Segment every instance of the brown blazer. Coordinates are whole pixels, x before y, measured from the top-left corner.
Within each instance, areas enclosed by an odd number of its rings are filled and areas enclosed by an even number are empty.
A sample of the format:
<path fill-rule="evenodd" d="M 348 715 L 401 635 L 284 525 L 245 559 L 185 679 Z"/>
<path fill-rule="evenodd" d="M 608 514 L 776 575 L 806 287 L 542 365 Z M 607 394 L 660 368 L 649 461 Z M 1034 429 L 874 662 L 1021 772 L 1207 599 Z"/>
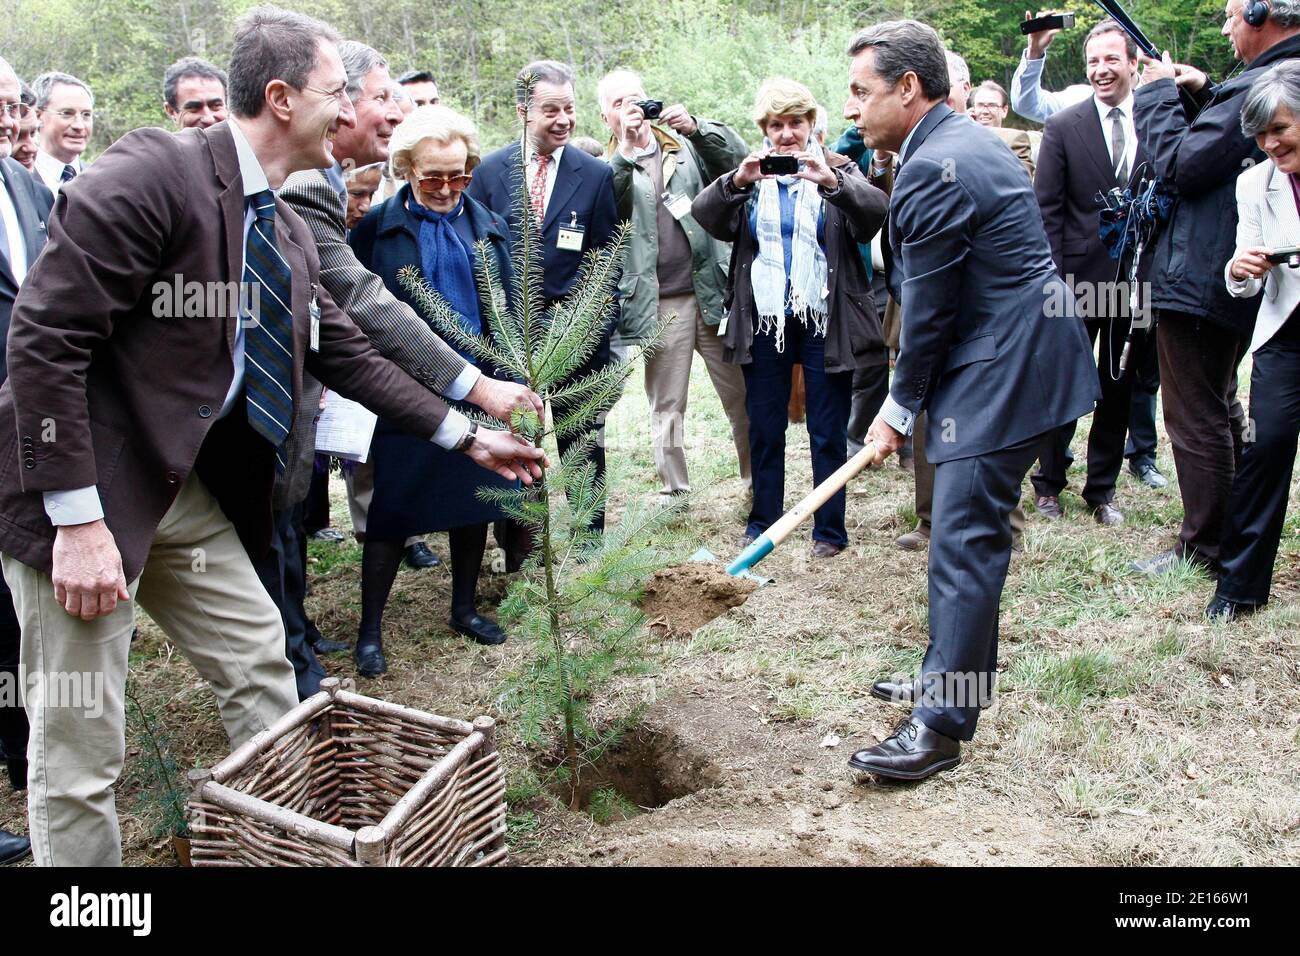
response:
<path fill-rule="evenodd" d="M 1035 164 L 1033 153 L 1032 143 L 1027 132 L 1023 130 L 1006 127 L 989 128 L 1003 140 L 1025 167 L 1032 182 L 1035 175 Z"/>
<path fill-rule="evenodd" d="M 216 420 L 233 378 L 232 354 L 238 311 L 218 296 L 174 318 L 176 281 L 214 290 L 241 278 L 245 200 L 233 138 L 226 123 L 204 130 L 137 130 L 124 136 L 59 196 L 49 224 L 49 242 L 16 298 L 8 343 L 9 380 L 0 391 L 0 550 L 38 570 L 50 571 L 54 530 L 44 510 L 42 492 L 97 486 L 109 528 L 115 537 L 129 582 L 142 572 L 157 526 L 191 471 L 196 470 L 234 524 L 250 554 L 264 554 L 270 539 L 274 449 L 249 427 L 242 397 L 225 419 Z M 324 383 L 421 437 L 433 436 L 447 406 L 379 354 L 319 285 L 316 245 L 306 225 L 283 201 L 276 199 L 276 242 L 292 271 L 295 416 L 316 413 L 300 400 L 304 367 Z M 315 297 L 320 309 L 320 351 L 309 351 L 310 303 Z"/>

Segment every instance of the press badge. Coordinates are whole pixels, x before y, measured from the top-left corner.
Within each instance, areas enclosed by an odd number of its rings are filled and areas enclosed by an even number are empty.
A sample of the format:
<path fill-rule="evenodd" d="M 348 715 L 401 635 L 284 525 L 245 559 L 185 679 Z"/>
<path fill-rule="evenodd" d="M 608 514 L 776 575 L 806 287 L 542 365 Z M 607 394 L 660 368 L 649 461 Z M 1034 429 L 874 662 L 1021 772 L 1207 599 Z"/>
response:
<path fill-rule="evenodd" d="M 560 225 L 557 238 L 557 249 L 564 251 L 582 252 L 583 242 L 585 231 L 585 227 L 578 224 L 576 211 L 572 211 L 570 223 Z"/>
<path fill-rule="evenodd" d="M 661 198 L 667 210 L 677 222 L 690 213 L 691 209 L 691 201 L 687 196 L 683 195 L 674 196 L 669 190 L 662 193 Z"/>
<path fill-rule="evenodd" d="M 309 344 L 311 351 L 320 352 L 320 324 L 321 312 L 314 286 L 309 304 L 310 326 Z"/>

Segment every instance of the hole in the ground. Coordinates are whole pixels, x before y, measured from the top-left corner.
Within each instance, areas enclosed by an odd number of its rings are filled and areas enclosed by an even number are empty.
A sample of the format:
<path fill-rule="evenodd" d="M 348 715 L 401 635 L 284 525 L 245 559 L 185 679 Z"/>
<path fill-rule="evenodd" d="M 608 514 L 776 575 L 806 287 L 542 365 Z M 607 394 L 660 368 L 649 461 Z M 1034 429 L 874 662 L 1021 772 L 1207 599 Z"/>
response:
<path fill-rule="evenodd" d="M 719 785 L 721 778 L 719 770 L 706 756 L 692 750 L 674 733 L 668 730 L 643 725 L 628 732 L 623 739 L 594 762 L 583 767 L 578 781 L 578 807 L 600 823 L 615 823 L 661 807 L 673 800 Z M 571 795 L 568 780 L 557 780 L 552 791 L 567 803 Z"/>

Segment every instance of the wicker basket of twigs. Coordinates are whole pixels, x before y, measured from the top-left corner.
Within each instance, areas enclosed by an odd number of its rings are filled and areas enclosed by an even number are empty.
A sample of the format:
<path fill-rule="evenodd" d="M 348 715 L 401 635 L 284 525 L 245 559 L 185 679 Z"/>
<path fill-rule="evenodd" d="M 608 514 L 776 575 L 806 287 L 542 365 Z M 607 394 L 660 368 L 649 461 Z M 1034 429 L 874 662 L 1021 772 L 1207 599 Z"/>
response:
<path fill-rule="evenodd" d="M 337 678 L 323 680 L 321 692 L 306 700 L 211 769 L 190 771 L 194 790 L 189 805 L 193 866 L 482 866 L 505 864 L 505 782 L 494 740 L 494 721 L 487 716 L 468 722 L 441 717 L 342 690 Z"/>

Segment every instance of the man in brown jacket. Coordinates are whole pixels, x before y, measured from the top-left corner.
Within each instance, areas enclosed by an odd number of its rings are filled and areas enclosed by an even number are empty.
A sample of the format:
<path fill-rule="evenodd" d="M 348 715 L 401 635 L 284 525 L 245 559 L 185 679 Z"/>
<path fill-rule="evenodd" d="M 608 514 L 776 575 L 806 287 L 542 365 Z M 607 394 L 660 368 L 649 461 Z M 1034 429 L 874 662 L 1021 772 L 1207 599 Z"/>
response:
<path fill-rule="evenodd" d="M 530 481 L 541 453 L 504 432 L 479 431 L 376 352 L 319 286 L 317 252 L 309 229 L 272 191 L 294 170 L 330 165 L 335 131 L 355 122 L 333 30 L 315 19 L 261 6 L 239 20 L 230 66 L 231 120 L 205 130 L 132 132 L 62 193 L 49 224 L 49 244 L 16 300 L 8 349 L 9 381 L 0 393 L 0 550 L 21 626 L 31 733 L 29 811 L 34 856 L 41 865 L 116 865 L 122 856 L 112 790 L 124 762 L 124 690 L 134 603 L 137 599 L 210 683 L 234 745 L 265 729 L 296 703 L 293 671 L 285 659 L 283 624 L 247 557 L 266 550 L 271 534 L 271 490 L 294 416 L 315 413 L 300 400 L 304 367 L 329 387 L 503 475 Z"/>

